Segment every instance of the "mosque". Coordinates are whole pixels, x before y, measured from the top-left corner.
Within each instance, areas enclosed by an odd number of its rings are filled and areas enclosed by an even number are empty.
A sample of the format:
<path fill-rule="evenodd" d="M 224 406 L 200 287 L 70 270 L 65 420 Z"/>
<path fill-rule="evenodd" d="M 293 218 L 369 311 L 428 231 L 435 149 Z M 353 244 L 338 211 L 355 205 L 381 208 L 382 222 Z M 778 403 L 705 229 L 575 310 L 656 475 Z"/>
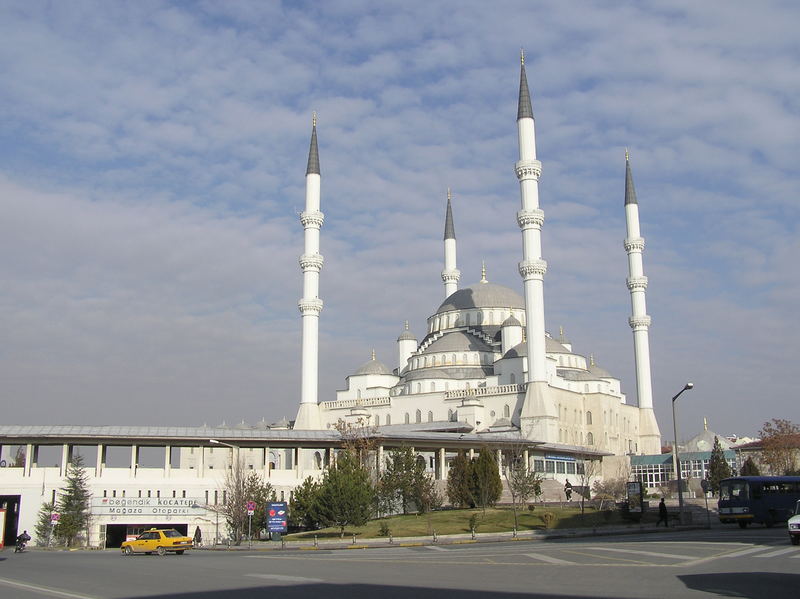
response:
<path fill-rule="evenodd" d="M 417 340 L 406 325 L 397 339 L 397 359 L 391 368 L 373 357 L 346 378 L 346 388 L 325 402 L 318 399 L 319 321 L 324 307 L 318 289 L 323 263 L 319 242 L 324 219 L 320 203 L 321 180 L 316 118 L 313 123 L 306 175 L 306 204 L 300 218 L 304 231 L 304 253 L 299 257 L 303 278 L 300 406 L 294 423 L 208 427 L 168 426 L 0 425 L 0 544 L 13 540 L 19 529 L 34 529 L 40 510 L 63 492 L 68 465 L 79 455 L 84 461 L 91 496 L 92 525 L 85 543 L 110 548 L 155 525 L 202 533 L 203 538 L 221 541 L 220 506 L 225 504 L 224 475 L 238 461 L 270 482 L 281 500 L 290 500 L 294 489 L 309 476 L 320 478 L 345 443 L 339 423 L 361 426 L 375 441 L 375 465 L 378 472 L 384 466 L 384 451 L 411 445 L 439 486 L 446 485 L 449 467 L 458 452 L 496 452 L 499 467 L 512 452 L 543 477 L 544 498 L 558 499 L 566 479 L 584 476 L 583 485 L 590 487 L 586 464 L 602 464 L 594 478 L 619 476 L 618 466 L 630 465 L 628 455 L 660 454 L 661 438 L 653 407 L 645 294 L 647 286 L 642 259 L 644 247 L 630 165 L 627 155 L 624 206 L 627 230 L 625 238 L 636 376 L 636 404 L 622 393 L 620 380 L 574 350 L 561 331 L 556 338 L 545 330 L 544 283 L 547 268 L 540 241 L 545 216 L 539 201 L 538 180 L 543 168 L 536 155 L 535 124 L 523 57 L 521 66 L 517 123 L 519 159 L 514 165 L 522 199 L 516 217 L 522 236 L 522 252 L 518 266 L 523 293 L 489 282 L 484 274 L 478 283 L 460 288 L 454 216 L 449 191 L 444 220 L 443 301 L 427 320 L 424 338 Z"/>
<path fill-rule="evenodd" d="M 323 258 L 318 249 L 323 216 L 320 210 L 320 162 L 315 119 L 313 126 L 306 177 L 306 207 L 300 218 L 305 231 L 305 253 L 299 258 L 305 284 L 299 306 L 302 317 L 302 364 L 301 401 L 294 428 L 300 430 L 327 429 L 341 420 L 366 422 L 375 427 L 403 425 L 441 431 L 464 428 L 475 433 L 502 431 L 515 432 L 533 441 L 591 448 L 616 455 L 660 453 L 661 439 L 653 408 L 648 333 L 650 318 L 646 313 L 647 278 L 643 271 L 644 240 L 640 234 L 638 207 L 629 159 L 626 153 L 625 208 L 627 236 L 623 244 L 628 257 L 628 287 L 633 312 L 629 320 L 633 333 L 638 406 L 630 402 L 622 392 L 620 380 L 574 350 L 561 331 L 556 338 L 544 327 L 544 282 L 548 263 L 542 258 L 541 233 L 545 217 L 539 201 L 538 180 L 543 167 L 536 156 L 535 123 L 523 56 L 521 63 L 517 124 L 519 159 L 514 166 L 520 188 L 521 208 L 515 215 L 522 234 L 522 254 L 518 269 L 523 281 L 523 293 L 487 281 L 485 273 L 477 284 L 459 288 L 461 274 L 457 267 L 457 245 L 451 198 L 449 189 L 444 220 L 443 302 L 427 320 L 425 336 L 419 341 L 406 326 L 397 339 L 397 361 L 390 367 L 373 357 L 346 378 L 346 389 L 337 391 L 335 400 L 318 402 L 318 327 L 323 304 L 318 294 Z"/>

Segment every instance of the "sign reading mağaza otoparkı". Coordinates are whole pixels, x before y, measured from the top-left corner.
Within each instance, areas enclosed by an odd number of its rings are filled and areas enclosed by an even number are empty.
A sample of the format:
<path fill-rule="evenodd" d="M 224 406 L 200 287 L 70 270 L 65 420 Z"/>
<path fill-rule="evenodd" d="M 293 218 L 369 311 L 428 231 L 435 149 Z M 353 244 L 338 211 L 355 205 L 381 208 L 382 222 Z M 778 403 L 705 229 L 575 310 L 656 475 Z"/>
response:
<path fill-rule="evenodd" d="M 203 500 L 196 498 L 93 498 L 91 512 L 97 515 L 140 515 L 144 516 L 157 515 L 197 515 L 206 511 Z"/>

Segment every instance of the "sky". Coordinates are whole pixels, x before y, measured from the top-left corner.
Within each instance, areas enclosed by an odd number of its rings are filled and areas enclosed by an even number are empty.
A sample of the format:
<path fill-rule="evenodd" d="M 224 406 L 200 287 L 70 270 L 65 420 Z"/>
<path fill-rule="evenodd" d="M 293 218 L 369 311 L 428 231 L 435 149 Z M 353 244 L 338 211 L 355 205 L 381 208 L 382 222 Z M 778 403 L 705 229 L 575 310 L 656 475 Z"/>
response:
<path fill-rule="evenodd" d="M 562 325 L 574 348 L 620 378 L 630 404 L 636 401 L 625 238 L 624 197 L 625 147 L 629 148 L 643 230 L 655 409 L 665 440 L 672 438 L 671 398 L 689 380 L 696 386 L 676 402 L 681 439 L 701 431 L 704 416 L 719 434 L 753 435 L 771 417 L 800 421 L 796 382 L 798 339 L 800 141 L 800 7 L 796 2 L 591 2 L 483 1 L 169 2 L 3 1 L 0 7 L 0 421 L 9 424 L 230 424 L 295 417 L 300 394 L 300 299 L 305 171 L 313 110 L 317 112 L 323 209 L 320 342 L 320 401 L 330 400 L 374 348 L 383 362 L 396 367 L 396 339 L 406 321 L 421 340 L 427 318 L 444 299 L 442 239 L 446 192 L 451 187 L 462 287 L 479 281 L 482 260 L 489 280 L 522 292 L 518 183 L 514 174 L 520 48 L 524 48 L 541 162 L 546 325 L 554 335 Z"/>

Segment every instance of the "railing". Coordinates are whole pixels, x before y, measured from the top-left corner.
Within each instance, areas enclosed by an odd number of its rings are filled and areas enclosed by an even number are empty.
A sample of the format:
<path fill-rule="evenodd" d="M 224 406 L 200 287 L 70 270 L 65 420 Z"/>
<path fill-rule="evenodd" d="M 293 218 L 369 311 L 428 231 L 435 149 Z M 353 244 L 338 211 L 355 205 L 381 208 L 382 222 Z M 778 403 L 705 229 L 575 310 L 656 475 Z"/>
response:
<path fill-rule="evenodd" d="M 326 409 L 340 409 L 358 407 L 383 406 L 391 405 L 391 397 L 387 396 L 382 397 L 359 399 L 344 400 L 321 402 L 320 406 Z"/>
<path fill-rule="evenodd" d="M 445 392 L 445 399 L 458 399 L 466 397 L 477 397 L 498 395 L 525 392 L 525 385 L 521 384 L 507 384 L 496 386 L 454 390 Z"/>

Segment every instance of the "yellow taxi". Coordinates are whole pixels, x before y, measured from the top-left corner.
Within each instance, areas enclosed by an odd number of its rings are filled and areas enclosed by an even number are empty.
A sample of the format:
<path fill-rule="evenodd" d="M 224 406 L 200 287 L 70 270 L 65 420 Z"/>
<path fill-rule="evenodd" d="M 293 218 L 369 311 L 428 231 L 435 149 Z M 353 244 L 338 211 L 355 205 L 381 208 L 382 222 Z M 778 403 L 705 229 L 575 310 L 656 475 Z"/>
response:
<path fill-rule="evenodd" d="M 121 549 L 123 555 L 130 555 L 136 552 L 151 554 L 155 552 L 162 556 L 169 552 L 173 552 L 178 555 L 182 555 L 186 549 L 192 548 L 192 538 L 183 535 L 174 529 L 150 529 L 139 535 L 135 540 L 122 542 Z"/>

